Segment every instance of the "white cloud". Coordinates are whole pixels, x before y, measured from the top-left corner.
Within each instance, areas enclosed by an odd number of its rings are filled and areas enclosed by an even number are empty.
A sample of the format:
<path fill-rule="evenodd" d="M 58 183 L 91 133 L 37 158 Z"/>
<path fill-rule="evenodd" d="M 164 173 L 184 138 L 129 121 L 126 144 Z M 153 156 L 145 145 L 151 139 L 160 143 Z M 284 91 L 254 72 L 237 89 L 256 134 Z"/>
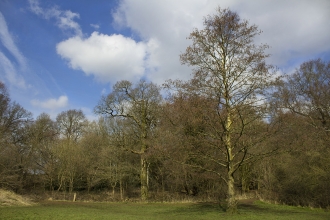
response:
<path fill-rule="evenodd" d="M 29 0 L 30 6 L 30 10 L 34 13 L 45 18 L 45 19 L 49 19 L 54 18 L 58 27 L 63 30 L 73 30 L 75 35 L 82 36 L 82 33 L 80 25 L 76 22 L 74 20 L 75 18 L 79 18 L 81 16 L 77 13 L 75 13 L 69 10 L 64 11 L 55 6 L 51 8 L 48 8 L 44 9 L 39 6 L 39 1 L 37 0 Z"/>
<path fill-rule="evenodd" d="M 90 24 L 90 26 L 97 30 L 98 29 L 100 28 L 100 25 L 96 24 Z"/>
<path fill-rule="evenodd" d="M 8 29 L 5 19 L 1 12 L 0 13 L 0 39 L 3 45 L 15 58 L 22 69 L 24 69 L 26 66 L 26 60 L 15 44 L 12 37 L 9 32 Z"/>
<path fill-rule="evenodd" d="M 58 54 L 69 62 L 69 66 L 74 69 L 81 70 L 88 75 L 93 74 L 98 80 L 107 82 L 124 79 L 131 80 L 142 77 L 145 71 L 145 60 L 148 48 L 148 44 L 143 42 L 135 42 L 133 39 L 125 37 L 121 35 L 111 35 L 111 36 L 95 32 L 88 38 L 74 37 L 59 43 L 56 48 Z"/>
<path fill-rule="evenodd" d="M 324 0 L 309 1 L 305 0 L 277 1 L 266 1 L 260 0 L 252 3 L 243 2 L 235 8 L 242 17 L 257 25 L 264 32 L 258 39 L 259 42 L 268 43 L 272 48 L 268 51 L 271 55 L 270 61 L 274 64 L 282 66 L 286 66 L 296 59 L 303 60 L 314 58 L 322 53 L 330 50 L 330 30 L 328 27 L 327 29 L 330 18 L 330 1 Z"/>
<path fill-rule="evenodd" d="M 0 72 L 1 70 L 5 73 L 5 77 L 7 81 L 11 84 L 16 86 L 16 87 L 24 89 L 28 88 L 28 86 L 23 78 L 17 74 L 17 71 L 15 67 L 9 59 L 0 51 Z"/>
<path fill-rule="evenodd" d="M 254 1 L 234 0 L 210 0 L 206 1 L 194 0 L 184 0 L 180 1 L 174 0 L 163 1 L 129 0 L 122 0 L 118 8 L 113 14 L 114 21 L 116 26 L 129 27 L 138 34 L 147 42 L 157 42 L 157 46 L 149 48 L 149 59 L 148 64 L 154 67 L 148 75 L 151 80 L 155 82 L 160 83 L 169 78 L 175 79 L 176 78 L 187 79 L 191 73 L 191 69 L 185 66 L 181 66 L 179 56 L 190 43 L 186 38 L 194 28 L 202 28 L 203 17 L 214 14 L 216 7 L 226 8 L 228 7 L 232 10 L 238 12 L 241 18 L 250 21 L 250 24 L 256 24 L 264 33 L 255 41 L 269 44 L 271 47 L 268 52 L 272 55 L 269 60 L 272 64 L 284 66 L 290 65 L 293 60 L 300 59 L 309 59 L 319 55 L 319 54 L 330 50 L 330 31 L 328 23 L 330 19 L 330 1 L 324 0 L 311 1 L 307 0 L 277 1 L 270 1 L 258 0 Z"/>
<path fill-rule="evenodd" d="M 36 107 L 40 107 L 45 109 L 49 109 L 53 110 L 66 107 L 68 104 L 68 97 L 66 96 L 61 96 L 57 99 L 52 98 L 44 101 L 37 100 L 35 99 L 31 101 L 31 104 Z"/>
<path fill-rule="evenodd" d="M 17 72 L 17 66 L 23 72 L 26 68 L 26 60 L 25 58 L 19 50 L 16 45 L 10 33 L 9 33 L 7 24 L 4 17 L 0 11 L 0 41 L 2 44 L 7 50 L 14 58 L 14 60 L 18 63 L 15 66 L 15 62 L 12 62 L 0 49 L 0 71 L 4 73 L 5 73 L 5 79 L 11 84 L 19 88 L 21 88 L 25 89 L 28 87 L 25 81 L 22 76 L 20 76 Z"/>
<path fill-rule="evenodd" d="M 121 26 L 130 28 L 141 36 L 145 41 L 149 41 L 149 56 L 148 65 L 152 66 L 147 74 L 148 78 L 154 82 L 159 84 L 163 83 L 166 79 L 188 79 L 191 73 L 191 68 L 181 65 L 179 58 L 180 53 L 184 52 L 190 42 L 186 38 L 194 28 L 198 28 L 202 27 L 203 17 L 212 12 L 217 7 L 218 1 L 185 0 L 181 1 L 174 0 L 162 1 L 125 0 L 124 0 L 113 14 L 115 24 Z"/>
<path fill-rule="evenodd" d="M 43 9 L 39 6 L 39 1 L 37 0 L 29 0 L 30 7 L 31 11 L 38 15 L 43 15 L 44 13 Z"/>
<path fill-rule="evenodd" d="M 75 31 L 75 36 L 59 43 L 57 47 L 57 53 L 66 60 L 71 68 L 81 70 L 88 75 L 94 75 L 99 81 L 110 82 L 123 79 L 133 80 L 145 76 L 154 82 L 160 84 L 167 79 L 188 79 L 192 71 L 190 67 L 181 65 L 179 56 L 191 42 L 186 39 L 194 28 L 203 28 L 203 17 L 216 13 L 215 9 L 219 6 L 223 8 L 228 8 L 239 13 L 241 18 L 249 20 L 251 24 L 256 24 L 264 33 L 255 41 L 269 44 L 272 48 L 267 51 L 271 54 L 270 63 L 281 67 L 292 68 L 292 62 L 303 59 L 310 59 L 330 50 L 330 29 L 326 28 L 330 19 L 330 2 L 326 0 L 308 1 L 310 0 L 274 1 L 257 0 L 253 1 L 235 0 L 170 0 L 164 1 L 142 0 L 121 0 L 117 9 L 113 13 L 114 25 L 118 27 L 131 28 L 143 41 L 137 42 L 130 38 L 120 35 L 108 35 L 96 32 L 87 37 L 83 37 L 79 24 L 74 21 L 80 15 L 69 11 L 62 11 L 55 7 L 50 9 L 41 9 L 37 0 L 29 0 L 31 11 L 48 19 L 53 18 L 57 19 L 58 26 L 62 29 L 70 29 Z M 91 24 L 96 30 L 98 25 Z"/>

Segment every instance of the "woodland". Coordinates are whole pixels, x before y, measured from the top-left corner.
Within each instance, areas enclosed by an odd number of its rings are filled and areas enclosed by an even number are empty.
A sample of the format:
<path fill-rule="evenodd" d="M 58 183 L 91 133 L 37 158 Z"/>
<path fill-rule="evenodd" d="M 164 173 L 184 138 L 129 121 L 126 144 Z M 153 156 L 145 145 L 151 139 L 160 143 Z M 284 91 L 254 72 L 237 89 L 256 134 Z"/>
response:
<path fill-rule="evenodd" d="M 256 44 L 255 39 L 261 32 L 256 25 L 252 25 L 231 10 L 218 8 L 215 15 L 204 17 L 204 29 L 194 29 L 188 38 L 193 43 L 179 56 L 182 64 L 194 67 L 190 80 L 185 81 L 173 79 L 160 86 L 145 80 L 134 82 L 123 80 L 114 84 L 110 94 L 94 99 L 100 99 L 94 110 L 99 119 L 95 121 L 88 121 L 82 110 L 74 109 L 61 112 L 54 120 L 45 112 L 34 118 L 30 112 L 11 99 L 6 85 L 0 81 L 0 187 L 20 193 L 37 192 L 41 194 L 68 193 L 104 194 L 112 201 L 124 201 L 132 199 L 144 201 L 172 201 L 190 198 L 202 201 L 215 201 L 225 204 L 227 210 L 235 211 L 239 196 L 249 195 L 266 200 L 291 205 L 330 208 L 330 62 L 321 59 L 307 60 L 290 73 L 280 74 L 277 68 L 267 63 L 267 44 Z"/>

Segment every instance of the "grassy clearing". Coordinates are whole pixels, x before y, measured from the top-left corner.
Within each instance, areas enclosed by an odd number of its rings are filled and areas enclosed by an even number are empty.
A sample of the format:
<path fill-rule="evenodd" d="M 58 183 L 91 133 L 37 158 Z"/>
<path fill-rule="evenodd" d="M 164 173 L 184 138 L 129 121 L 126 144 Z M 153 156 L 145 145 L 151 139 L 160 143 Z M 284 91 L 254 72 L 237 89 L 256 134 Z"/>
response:
<path fill-rule="evenodd" d="M 320 219 L 330 219 L 330 213 L 323 210 L 313 210 L 306 208 L 301 208 L 278 205 L 274 205 L 263 203 L 258 201 L 252 204 L 239 204 L 239 214 L 233 215 L 229 215 L 222 211 L 217 204 L 207 203 L 98 203 L 76 202 L 50 201 L 33 206 L 23 207 L 4 207 L 0 208 L 0 219 L 69 219 L 73 220 L 78 219 L 123 219 L 127 220 L 134 219 L 167 219 L 187 219 L 191 220 L 196 219 L 226 219 L 230 220 L 237 219 L 270 219 L 291 219 L 307 220 Z"/>

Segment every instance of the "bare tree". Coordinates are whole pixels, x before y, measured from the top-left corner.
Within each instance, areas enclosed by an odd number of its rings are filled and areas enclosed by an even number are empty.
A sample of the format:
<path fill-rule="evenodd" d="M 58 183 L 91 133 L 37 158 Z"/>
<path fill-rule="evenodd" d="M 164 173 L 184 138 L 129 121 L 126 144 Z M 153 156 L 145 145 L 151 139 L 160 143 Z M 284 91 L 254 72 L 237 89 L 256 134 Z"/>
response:
<path fill-rule="evenodd" d="M 146 152 L 150 146 L 151 142 L 150 141 L 153 130 L 157 124 L 158 106 L 162 99 L 159 87 L 154 84 L 142 80 L 134 85 L 130 82 L 125 80 L 116 83 L 113 88 L 113 91 L 108 96 L 104 96 L 94 110 L 98 114 L 104 115 L 108 117 L 115 117 L 124 118 L 134 131 L 135 136 L 137 140 L 138 149 L 132 147 L 130 151 L 136 154 L 139 154 L 141 159 L 141 170 L 140 174 L 141 188 L 141 200 L 147 200 L 148 196 L 148 162 L 145 156 Z"/>
<path fill-rule="evenodd" d="M 87 125 L 87 121 L 84 114 L 81 110 L 69 110 L 61 113 L 57 116 L 56 121 L 60 135 L 61 140 L 57 144 L 55 151 L 55 155 L 59 158 L 58 164 L 59 168 L 58 176 L 58 180 L 60 183 L 58 190 L 64 187 L 65 190 L 64 184 L 68 184 L 70 194 L 74 188 L 75 179 L 81 174 L 80 170 L 81 166 L 80 161 L 80 155 L 82 152 L 81 147 L 77 142 L 84 132 L 84 130 Z"/>
<path fill-rule="evenodd" d="M 279 88 L 278 96 L 279 106 L 283 108 L 288 109 L 292 112 L 308 118 L 311 124 L 315 127 L 322 128 L 326 131 L 330 131 L 330 62 L 325 62 L 319 59 L 303 62 L 293 75 L 288 75 L 286 79 Z"/>
<path fill-rule="evenodd" d="M 49 187 L 50 191 L 54 189 L 55 163 L 56 159 L 53 153 L 54 149 L 53 149 L 58 139 L 58 135 L 55 123 L 48 114 L 42 112 L 37 118 L 31 125 L 28 132 L 29 134 L 29 143 L 31 144 L 33 153 L 33 162 L 35 165 L 30 169 L 35 171 L 33 172 L 39 174 L 43 177 L 44 185 Z"/>
<path fill-rule="evenodd" d="M 57 117 L 56 119 L 57 125 L 59 129 L 60 134 L 62 134 L 67 140 L 76 141 L 80 138 L 84 130 L 87 121 L 84 114 L 81 110 L 69 110 L 67 111 L 61 112 Z"/>
<path fill-rule="evenodd" d="M 174 86 L 186 94 L 204 97 L 204 103 L 211 103 L 213 111 L 203 115 L 203 121 L 212 122 L 211 129 L 197 130 L 197 134 L 202 134 L 208 141 L 214 140 L 213 146 L 218 150 L 218 154 L 208 154 L 205 158 L 226 169 L 226 176 L 222 176 L 221 172 L 217 172 L 227 184 L 227 203 L 228 211 L 235 211 L 236 209 L 234 173 L 245 163 L 251 160 L 256 156 L 249 150 L 258 143 L 246 134 L 251 129 L 256 131 L 261 124 L 265 113 L 265 93 L 271 84 L 274 77 L 269 70 L 273 67 L 266 64 L 265 60 L 268 56 L 264 51 L 269 47 L 264 44 L 258 45 L 254 44 L 254 38 L 261 33 L 255 25 L 250 25 L 248 21 L 240 19 L 238 14 L 228 9 L 217 8 L 217 14 L 204 18 L 204 29 L 193 31 L 188 38 L 192 43 L 180 57 L 182 64 L 187 64 L 195 67 L 193 78 L 189 82 L 183 83 L 179 81 L 169 82 L 167 86 Z"/>

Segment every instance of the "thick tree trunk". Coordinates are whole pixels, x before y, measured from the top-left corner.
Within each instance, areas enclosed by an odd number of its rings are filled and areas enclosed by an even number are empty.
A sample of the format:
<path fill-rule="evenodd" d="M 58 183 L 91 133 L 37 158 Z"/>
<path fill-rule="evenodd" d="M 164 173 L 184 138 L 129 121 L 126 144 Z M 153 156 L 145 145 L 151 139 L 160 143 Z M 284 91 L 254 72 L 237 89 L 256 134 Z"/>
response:
<path fill-rule="evenodd" d="M 227 154 L 227 170 L 228 168 L 227 177 L 227 188 L 228 186 L 227 193 L 227 212 L 231 213 L 235 213 L 237 210 L 237 204 L 235 198 L 235 187 L 234 185 L 235 181 L 233 176 L 234 172 L 233 162 L 234 158 L 232 150 L 233 150 L 233 148 L 231 140 L 232 133 L 232 129 L 231 124 L 232 126 L 232 120 L 231 109 L 228 107 L 228 110 L 225 127 L 226 131 L 225 136 L 225 142 Z M 228 105 L 229 107 L 229 102 L 227 99 L 227 107 Z"/>
<path fill-rule="evenodd" d="M 144 156 L 146 155 L 144 155 L 147 149 L 148 148 L 146 143 L 147 139 L 147 122 L 144 120 L 147 118 L 144 102 L 142 106 L 141 112 L 143 116 L 143 120 L 141 122 L 141 167 L 140 182 L 141 180 L 141 200 L 143 201 L 147 201 L 148 199 L 148 166 L 146 158 Z"/>
<path fill-rule="evenodd" d="M 148 167 L 147 162 L 143 157 L 141 154 L 141 172 L 140 176 L 141 186 L 141 197 L 142 201 L 146 201 L 148 198 Z"/>
<path fill-rule="evenodd" d="M 235 197 L 234 179 L 234 178 L 231 171 L 229 171 L 228 174 L 228 180 L 227 185 L 228 189 L 227 194 L 228 198 L 227 199 L 227 212 L 231 213 L 235 213 L 237 210 L 237 203 Z"/>

